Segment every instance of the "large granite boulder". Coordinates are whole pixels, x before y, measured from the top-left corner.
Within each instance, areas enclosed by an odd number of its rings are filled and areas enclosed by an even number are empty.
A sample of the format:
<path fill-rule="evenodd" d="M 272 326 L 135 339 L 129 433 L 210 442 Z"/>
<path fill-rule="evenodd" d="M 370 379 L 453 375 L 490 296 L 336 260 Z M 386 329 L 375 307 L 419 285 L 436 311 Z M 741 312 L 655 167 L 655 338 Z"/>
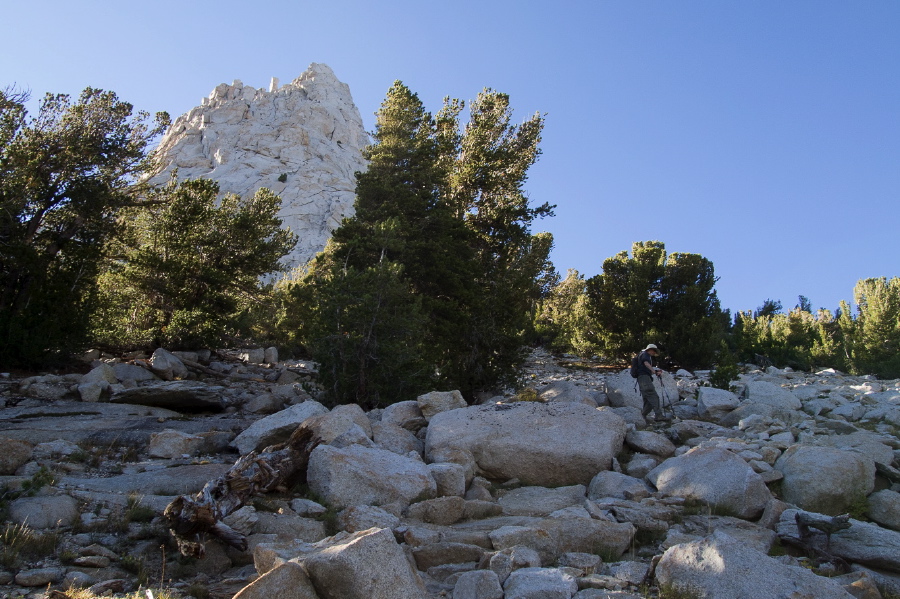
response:
<path fill-rule="evenodd" d="M 801 597 L 820 599 L 852 599 L 852 595 L 831 579 L 817 575 L 802 567 L 787 565 L 750 547 L 745 543 L 720 532 L 716 532 L 711 536 L 698 541 L 675 545 L 666 550 L 656 568 L 656 580 L 660 586 L 667 586 L 690 596 L 702 597 L 708 599 L 734 599 L 740 597 L 764 597 L 768 599 L 797 599 Z"/>
<path fill-rule="evenodd" d="M 385 450 L 354 445 L 342 448 L 320 444 L 310 455 L 306 478 L 310 488 L 330 504 L 342 508 L 358 505 L 381 505 L 398 502 L 408 505 L 418 500 L 433 498 L 437 492 L 437 486 L 426 465 L 422 462 Z"/>
<path fill-rule="evenodd" d="M 233 599 L 270 599 L 274 597 L 281 599 L 320 599 L 308 576 L 302 566 L 293 562 L 285 562 L 265 573 L 235 595 Z"/>
<path fill-rule="evenodd" d="M 462 395 L 458 390 L 443 392 L 435 391 L 418 396 L 416 400 L 421 411 L 426 420 L 430 422 L 435 415 L 441 412 L 462 408 L 466 408 L 467 404 Z"/>
<path fill-rule="evenodd" d="M 780 409 L 789 410 L 799 410 L 803 407 L 800 399 L 789 390 L 782 387 L 771 382 L 759 380 L 749 382 L 745 389 L 746 398 L 750 401 L 767 404 Z"/>
<path fill-rule="evenodd" d="M 868 514 L 872 520 L 881 525 L 891 529 L 900 531 L 900 492 L 885 489 L 869 495 L 868 500 L 869 505 Z"/>
<path fill-rule="evenodd" d="M 234 439 L 230 444 L 242 454 L 261 450 L 270 445 L 286 441 L 293 431 L 303 422 L 309 418 L 328 413 L 328 409 L 320 403 L 313 401 L 307 401 L 293 406 L 261 419 L 255 422 Z"/>
<path fill-rule="evenodd" d="M 578 590 L 578 585 L 575 577 L 561 569 L 555 568 L 524 568 L 512 572 L 503 585 L 506 599 L 570 599 Z"/>
<path fill-rule="evenodd" d="M 699 417 L 707 420 L 718 421 L 727 414 L 738 407 L 740 403 L 739 399 L 736 394 L 730 391 L 711 387 L 700 387 L 698 391 L 698 401 L 697 406 Z"/>
<path fill-rule="evenodd" d="M 487 478 L 506 480 L 516 478 L 529 485 L 552 487 L 577 484 L 587 485 L 599 471 L 610 469 L 613 457 L 621 450 L 625 434 L 625 421 L 607 408 L 594 409 L 580 403 L 550 403 L 520 402 L 512 404 L 491 404 L 439 413 L 432 418 L 426 437 L 426 455 L 431 459 L 438 454 L 458 450 L 472 456 L 480 472 Z"/>
<path fill-rule="evenodd" d="M 762 478 L 741 458 L 727 450 L 716 447 L 697 447 L 681 455 L 667 460 L 647 474 L 647 480 L 663 493 L 683 497 L 709 505 L 711 509 L 742 518 L 756 518 L 762 513 L 771 495 Z"/>
<path fill-rule="evenodd" d="M 157 348 L 152 355 L 149 362 L 150 368 L 153 372 L 161 378 L 168 381 L 185 378 L 188 374 L 187 368 L 179 358 L 170 352 L 162 348 Z"/>
<path fill-rule="evenodd" d="M 572 485 L 574 486 L 561 487 L 550 489 L 542 487 L 523 487 L 509 491 L 502 496 L 499 501 L 505 515 L 546 516 L 558 510 L 574 506 L 582 506 L 586 497 L 586 489 L 584 485 Z"/>
<path fill-rule="evenodd" d="M 835 516 L 843 512 L 855 501 L 866 496 L 873 491 L 875 482 L 875 465 L 871 458 L 858 452 L 827 447 L 804 445 L 793 445 L 784 452 L 775 463 L 774 467 L 783 474 L 782 491 L 784 501 L 806 510 Z"/>
<path fill-rule="evenodd" d="M 343 533 L 316 544 L 313 552 L 298 558 L 308 573 L 318 594 L 324 599 L 420 599 L 426 595 L 424 585 L 389 529 L 370 529 L 350 534 Z"/>

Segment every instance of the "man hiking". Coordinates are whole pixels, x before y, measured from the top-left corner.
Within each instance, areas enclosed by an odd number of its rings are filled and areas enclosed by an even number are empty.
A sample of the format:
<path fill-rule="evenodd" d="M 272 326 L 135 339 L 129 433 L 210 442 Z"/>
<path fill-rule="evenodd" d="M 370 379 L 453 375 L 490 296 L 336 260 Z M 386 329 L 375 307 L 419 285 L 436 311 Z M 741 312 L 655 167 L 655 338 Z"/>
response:
<path fill-rule="evenodd" d="M 638 385 L 643 401 L 642 416 L 646 417 L 652 409 L 654 413 L 656 421 L 670 420 L 664 414 L 662 409 L 660 400 L 653 383 L 653 375 L 660 376 L 661 370 L 653 365 L 653 360 L 658 354 L 658 350 L 657 346 L 653 344 L 649 344 L 640 354 L 637 359 L 637 379 Z"/>

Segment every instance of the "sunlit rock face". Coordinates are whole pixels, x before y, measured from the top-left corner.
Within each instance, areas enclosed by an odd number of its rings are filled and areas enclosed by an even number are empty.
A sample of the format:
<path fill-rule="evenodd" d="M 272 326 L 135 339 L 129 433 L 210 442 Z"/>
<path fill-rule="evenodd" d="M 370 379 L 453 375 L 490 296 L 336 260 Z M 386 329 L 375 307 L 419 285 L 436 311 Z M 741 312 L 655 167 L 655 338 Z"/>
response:
<path fill-rule="evenodd" d="M 158 146 L 164 169 L 150 180 L 155 183 L 167 182 L 176 168 L 178 179 L 209 178 L 218 182 L 222 193 L 252 195 L 263 186 L 282 197 L 281 217 L 284 224 L 298 235 L 297 246 L 284 260 L 288 268 L 303 264 L 320 251 L 343 217 L 352 215 L 356 172 L 366 170 L 361 150 L 369 141 L 348 86 L 337 79 L 332 70 L 324 64 L 314 63 L 292 83 L 280 87 L 274 78 L 268 91 L 243 85 L 238 79 L 232 85 L 220 84 L 195 108 L 176 119 Z"/>

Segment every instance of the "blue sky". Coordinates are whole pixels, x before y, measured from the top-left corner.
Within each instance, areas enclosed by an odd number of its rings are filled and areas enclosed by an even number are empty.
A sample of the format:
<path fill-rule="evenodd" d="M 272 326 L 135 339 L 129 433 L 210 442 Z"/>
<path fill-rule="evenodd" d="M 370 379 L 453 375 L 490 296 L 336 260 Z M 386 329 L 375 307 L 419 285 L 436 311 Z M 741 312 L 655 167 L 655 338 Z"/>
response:
<path fill-rule="evenodd" d="M 180 115 L 199 103 L 218 83 L 240 79 L 246 84 L 266 88 L 272 75 L 289 82 L 313 62 L 326 62 L 350 88 L 368 129 L 390 84 L 400 78 L 435 112 L 445 95 L 469 100 L 486 86 L 509 94 L 519 122 L 535 112 L 547 113 L 542 155 L 526 186 L 534 203 L 556 203 L 556 216 L 536 224 L 555 235 L 554 263 L 561 272 L 573 267 L 589 277 L 600 272 L 603 260 L 641 240 L 662 240 L 670 252 L 696 252 L 714 261 L 723 308 L 751 310 L 770 297 L 791 308 L 802 293 L 817 307 L 835 308 L 841 299 L 850 300 L 858 278 L 900 275 L 900 3 L 889 1 L 597 1 L 461 0 L 456 2 L 331 0 L 320 2 L 261 0 L 255 2 L 121 1 L 0 0 L 0 16 L 8 24 L 0 41 L 0 84 L 29 88 L 36 98 L 48 91 L 76 94 L 87 85 L 112 90 L 139 109 Z"/>

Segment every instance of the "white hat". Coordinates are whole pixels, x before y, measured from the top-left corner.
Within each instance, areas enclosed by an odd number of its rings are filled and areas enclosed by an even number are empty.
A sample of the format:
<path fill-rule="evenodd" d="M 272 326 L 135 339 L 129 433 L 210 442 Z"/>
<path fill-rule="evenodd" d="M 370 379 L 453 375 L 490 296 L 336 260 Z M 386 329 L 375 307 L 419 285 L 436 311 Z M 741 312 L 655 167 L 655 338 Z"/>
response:
<path fill-rule="evenodd" d="M 658 349 L 656 345 L 654 344 L 648 344 L 644 351 L 652 349 L 658 351 Z"/>

